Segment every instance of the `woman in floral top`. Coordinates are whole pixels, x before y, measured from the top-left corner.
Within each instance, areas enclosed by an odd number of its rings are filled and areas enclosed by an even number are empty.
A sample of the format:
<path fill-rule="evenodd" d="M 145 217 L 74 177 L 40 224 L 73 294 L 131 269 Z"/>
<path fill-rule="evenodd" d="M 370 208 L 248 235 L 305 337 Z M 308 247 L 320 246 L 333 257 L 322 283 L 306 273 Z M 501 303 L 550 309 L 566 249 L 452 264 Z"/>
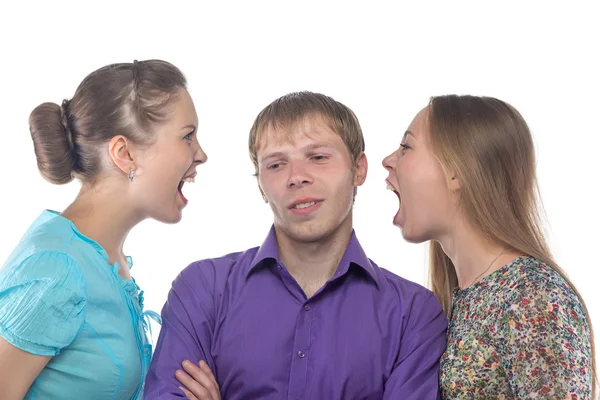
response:
<path fill-rule="evenodd" d="M 404 135 L 400 148 L 384 159 L 383 164 L 389 172 L 387 183 L 400 199 L 400 208 L 394 219 L 405 239 L 411 242 L 431 241 L 430 256 L 431 285 L 449 317 L 448 346 L 441 360 L 441 390 L 443 399 L 591 399 L 596 380 L 593 339 L 589 317 L 584 301 L 553 259 L 541 230 L 536 205 L 535 159 L 532 138 L 526 122 L 512 106 L 494 98 L 450 95 L 432 98 L 428 106 L 419 112 Z"/>

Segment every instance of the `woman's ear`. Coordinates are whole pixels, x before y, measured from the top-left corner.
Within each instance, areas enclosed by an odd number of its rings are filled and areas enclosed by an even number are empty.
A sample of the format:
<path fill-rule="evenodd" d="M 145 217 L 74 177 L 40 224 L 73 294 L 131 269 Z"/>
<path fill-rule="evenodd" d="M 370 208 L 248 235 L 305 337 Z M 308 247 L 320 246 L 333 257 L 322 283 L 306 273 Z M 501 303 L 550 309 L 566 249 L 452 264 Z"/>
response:
<path fill-rule="evenodd" d="M 109 154 L 114 164 L 127 176 L 129 176 L 132 170 L 135 171 L 136 167 L 133 155 L 132 155 L 130 143 L 123 135 L 116 135 L 108 142 L 108 148 Z"/>
<path fill-rule="evenodd" d="M 458 178 L 457 178 L 455 174 L 453 174 L 449 180 L 448 183 L 450 190 L 457 191 L 455 190 L 460 190 L 460 182 Z"/>

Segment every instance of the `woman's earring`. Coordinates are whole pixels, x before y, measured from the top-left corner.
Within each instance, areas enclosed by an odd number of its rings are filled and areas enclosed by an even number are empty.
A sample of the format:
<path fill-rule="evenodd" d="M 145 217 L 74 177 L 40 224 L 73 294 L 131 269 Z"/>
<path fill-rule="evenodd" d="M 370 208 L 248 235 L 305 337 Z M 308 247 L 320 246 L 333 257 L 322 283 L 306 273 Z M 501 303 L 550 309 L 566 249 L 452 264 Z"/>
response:
<path fill-rule="evenodd" d="M 132 182 L 134 179 L 135 171 L 131 168 L 130 167 L 129 180 Z"/>

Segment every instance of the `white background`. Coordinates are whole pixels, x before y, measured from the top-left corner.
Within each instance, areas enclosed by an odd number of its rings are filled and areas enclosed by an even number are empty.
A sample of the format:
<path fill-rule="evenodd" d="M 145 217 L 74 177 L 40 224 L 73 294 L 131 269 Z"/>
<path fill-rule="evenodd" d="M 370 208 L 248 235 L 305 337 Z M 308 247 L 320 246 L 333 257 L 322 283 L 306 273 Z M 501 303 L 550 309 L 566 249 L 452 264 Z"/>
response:
<path fill-rule="evenodd" d="M 176 2 L 56 2 L 1 5 L 0 28 L 2 94 L 0 98 L 1 127 L 0 168 L 1 180 L 0 259 L 3 263 L 30 223 L 46 208 L 62 211 L 76 195 L 80 185 L 54 186 L 44 181 L 38 173 L 27 121 L 30 111 L 41 102 L 70 98 L 83 77 L 107 63 L 159 58 L 175 63 L 186 74 L 200 119 L 199 138 L 210 159 L 200 170 L 195 185 L 186 185 L 186 195 L 190 200 L 181 223 L 170 226 L 147 220 L 131 232 L 125 249 L 134 259 L 133 275 L 145 291 L 146 307 L 160 312 L 172 280 L 189 262 L 261 245 L 273 219 L 269 208 L 260 199 L 247 151 L 247 133 L 257 113 L 272 100 L 291 91 L 310 90 L 325 93 L 348 105 L 358 116 L 364 132 L 370 168 L 366 184 L 359 190 L 355 208 L 355 230 L 368 255 L 379 265 L 416 282 L 425 284 L 425 245 L 407 244 L 391 222 L 398 205 L 395 195 L 385 190 L 382 158 L 395 149 L 415 113 L 427 103 L 429 96 L 451 93 L 495 96 L 516 106 L 530 124 L 536 144 L 539 180 L 547 218 L 548 237 L 555 256 L 585 298 L 600 338 L 600 296 L 598 288 L 600 212 L 598 208 L 600 129 L 599 70 L 600 14 L 590 2 L 440 2 L 382 3 L 278 2 Z"/>

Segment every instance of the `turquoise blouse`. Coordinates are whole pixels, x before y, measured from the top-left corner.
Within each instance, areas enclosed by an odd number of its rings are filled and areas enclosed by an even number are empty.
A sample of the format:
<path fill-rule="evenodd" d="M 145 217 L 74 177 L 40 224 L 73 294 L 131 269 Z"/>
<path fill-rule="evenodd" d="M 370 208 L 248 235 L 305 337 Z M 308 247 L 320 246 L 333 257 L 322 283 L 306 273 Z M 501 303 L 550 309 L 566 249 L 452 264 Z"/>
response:
<path fill-rule="evenodd" d="M 80 233 L 72 222 L 54 211 L 46 210 L 38 217 L 25 234 L 0 271 L 0 335 L 13 345 L 29 353 L 53 357 L 28 390 L 25 399 L 141 399 L 143 395 L 143 384 L 152 354 L 152 346 L 146 334 L 149 328 L 149 316 L 159 320 L 157 313 L 143 312 L 143 293 L 133 279 L 128 281 L 118 274 L 119 264 L 109 265 L 107 252 L 97 243 Z M 128 258 L 130 269 L 133 262 Z"/>

